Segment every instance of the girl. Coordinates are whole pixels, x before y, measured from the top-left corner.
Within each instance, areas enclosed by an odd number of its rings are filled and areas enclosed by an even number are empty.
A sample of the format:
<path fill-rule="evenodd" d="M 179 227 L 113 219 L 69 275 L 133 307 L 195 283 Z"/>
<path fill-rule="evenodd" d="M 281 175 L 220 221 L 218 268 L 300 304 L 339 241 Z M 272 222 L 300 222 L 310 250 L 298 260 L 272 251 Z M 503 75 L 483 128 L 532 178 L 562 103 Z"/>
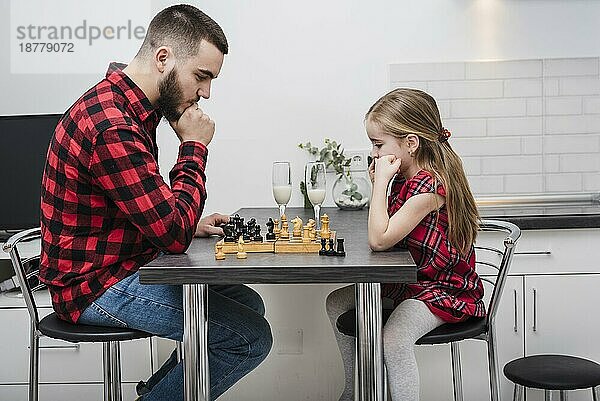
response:
<path fill-rule="evenodd" d="M 395 308 L 383 330 L 384 358 L 387 370 L 390 392 L 394 401 L 410 401 L 419 399 L 419 376 L 414 353 L 414 344 L 420 337 L 444 323 L 460 322 L 472 316 L 481 317 L 485 315 L 482 284 L 475 271 L 475 254 L 473 246 L 477 235 L 479 216 L 460 159 L 448 142 L 451 133 L 443 128 L 435 99 L 419 90 L 401 88 L 390 92 L 378 100 L 368 111 L 365 118 L 366 132 L 373 146 L 371 155 L 374 159 L 369 169 L 373 187 L 368 223 L 368 240 L 372 251 L 382 251 L 398 246 L 408 248 L 418 267 L 417 284 L 382 284 L 382 294 Z M 345 371 L 345 389 L 339 401 L 353 401 L 353 387 L 354 339 L 338 332 L 335 324 L 339 316 L 354 307 L 354 285 L 333 291 L 327 298 L 326 306 L 343 359 Z"/>

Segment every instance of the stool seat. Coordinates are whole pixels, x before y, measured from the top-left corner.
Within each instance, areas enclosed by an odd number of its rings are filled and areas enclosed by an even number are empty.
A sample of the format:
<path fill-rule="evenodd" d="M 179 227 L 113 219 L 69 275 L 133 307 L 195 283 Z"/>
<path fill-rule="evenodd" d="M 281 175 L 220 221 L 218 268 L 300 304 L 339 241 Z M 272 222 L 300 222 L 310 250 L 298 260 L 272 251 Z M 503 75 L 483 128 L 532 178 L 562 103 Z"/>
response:
<path fill-rule="evenodd" d="M 590 388 L 600 385 L 600 364 L 586 359 L 572 356 L 547 354 L 549 355 L 535 355 L 516 359 L 506 364 L 504 368 L 504 373 L 506 377 L 514 383 L 525 387 L 549 390 L 572 390 Z"/>
<path fill-rule="evenodd" d="M 51 313 L 39 322 L 39 331 L 46 336 L 75 343 L 82 342 L 98 342 L 121 341 L 151 337 L 152 334 L 128 328 L 108 327 L 79 324 L 73 324 L 60 319 L 55 313 Z"/>
<path fill-rule="evenodd" d="M 473 338 L 479 335 L 487 332 L 486 318 L 471 318 L 463 322 L 444 324 L 427 333 L 416 342 L 417 345 L 434 344 L 443 344 Z M 356 337 L 356 311 L 353 309 L 339 316 L 336 322 L 337 329 L 342 333 L 349 336 Z M 384 308 L 382 311 L 383 324 L 385 324 L 393 311 L 393 309 Z"/>

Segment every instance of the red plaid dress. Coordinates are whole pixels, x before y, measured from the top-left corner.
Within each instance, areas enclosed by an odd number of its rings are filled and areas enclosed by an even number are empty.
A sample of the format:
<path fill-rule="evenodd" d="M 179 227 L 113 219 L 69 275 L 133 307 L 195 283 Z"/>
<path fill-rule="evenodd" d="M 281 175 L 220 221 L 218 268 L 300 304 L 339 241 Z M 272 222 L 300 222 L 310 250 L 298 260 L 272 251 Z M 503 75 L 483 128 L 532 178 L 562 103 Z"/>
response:
<path fill-rule="evenodd" d="M 406 299 L 416 299 L 424 302 L 433 313 L 447 322 L 459 322 L 471 316 L 481 317 L 486 315 L 483 300 L 483 285 L 475 270 L 475 252 L 473 246 L 465 259 L 457 249 L 450 244 L 447 234 L 449 220 L 445 204 L 439 211 L 430 213 L 413 229 L 411 233 L 396 245 L 408 249 L 417 265 L 417 284 L 382 284 L 382 296 L 393 299 L 396 305 Z M 441 183 L 436 184 L 432 175 L 424 169 L 408 180 L 399 175 L 393 181 L 388 202 L 388 212 L 390 216 L 397 212 L 410 197 L 422 193 L 436 193 L 445 197 L 446 193 Z"/>
<path fill-rule="evenodd" d="M 204 172 L 208 148 L 198 142 L 185 142 L 180 145 L 178 159 L 170 174 L 170 186 L 163 180 L 158 167 L 158 149 L 156 145 L 156 129 L 161 117 L 140 88 L 122 71 L 123 65 L 111 64 L 105 78 L 82 96 L 64 115 L 58 125 L 49 147 L 42 185 L 41 210 L 42 243 L 40 269 L 40 279 L 47 284 L 51 294 L 54 309 L 60 318 L 76 323 L 82 312 L 109 287 L 135 272 L 158 255 L 159 251 L 181 253 L 190 245 L 206 199 Z"/>

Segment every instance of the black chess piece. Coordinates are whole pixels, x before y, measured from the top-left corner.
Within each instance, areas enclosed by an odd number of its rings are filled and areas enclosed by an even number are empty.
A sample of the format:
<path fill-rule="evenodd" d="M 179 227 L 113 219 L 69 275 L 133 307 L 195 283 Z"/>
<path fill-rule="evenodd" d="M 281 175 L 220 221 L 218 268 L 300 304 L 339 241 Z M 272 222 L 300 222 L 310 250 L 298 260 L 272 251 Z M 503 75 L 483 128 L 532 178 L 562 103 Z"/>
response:
<path fill-rule="evenodd" d="M 242 227 L 242 237 L 245 242 L 250 242 L 251 240 L 251 234 L 249 231 L 247 226 L 245 225 L 243 226 Z"/>
<path fill-rule="evenodd" d="M 325 238 L 321 238 L 321 248 L 319 251 L 319 255 L 323 256 L 327 255 L 326 245 L 327 241 Z"/>
<path fill-rule="evenodd" d="M 236 242 L 236 239 L 234 235 L 235 229 L 235 227 L 233 223 L 227 223 L 223 228 L 223 229 L 225 236 L 224 238 L 224 242 Z"/>
<path fill-rule="evenodd" d="M 337 241 L 337 247 L 336 256 L 345 257 L 346 253 L 345 254 L 344 243 L 344 239 L 342 238 L 338 238 Z"/>
<path fill-rule="evenodd" d="M 253 236 L 256 224 L 256 219 L 254 218 L 252 218 L 248 221 L 247 226 L 247 231 L 250 236 Z"/>
<path fill-rule="evenodd" d="M 329 241 L 328 246 L 328 250 L 326 251 L 326 255 L 329 256 L 335 256 L 336 254 L 336 252 L 334 246 L 334 242 L 333 238 L 330 238 Z"/>
<path fill-rule="evenodd" d="M 259 225 L 255 225 L 254 232 L 253 241 L 258 242 L 263 242 L 263 238 L 261 235 L 261 226 Z"/>
<path fill-rule="evenodd" d="M 275 241 L 276 239 L 276 237 L 274 233 L 274 222 L 272 218 L 269 218 L 268 222 L 266 224 L 268 231 L 266 234 L 266 240 L 269 241 Z"/>

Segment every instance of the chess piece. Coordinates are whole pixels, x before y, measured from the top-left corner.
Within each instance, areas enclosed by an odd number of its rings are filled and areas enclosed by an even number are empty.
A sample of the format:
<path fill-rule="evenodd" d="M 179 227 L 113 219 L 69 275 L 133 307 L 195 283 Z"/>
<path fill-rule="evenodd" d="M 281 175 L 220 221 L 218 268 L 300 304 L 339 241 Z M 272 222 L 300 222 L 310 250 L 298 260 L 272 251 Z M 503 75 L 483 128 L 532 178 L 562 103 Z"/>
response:
<path fill-rule="evenodd" d="M 247 258 L 247 254 L 244 250 L 244 241 L 242 237 L 240 237 L 238 241 L 238 251 L 236 255 L 236 258 L 239 259 L 245 259 Z"/>
<path fill-rule="evenodd" d="M 319 251 L 319 255 L 324 256 L 326 255 L 327 249 L 326 251 L 326 246 L 327 240 L 323 238 L 321 238 L 321 249 Z"/>
<path fill-rule="evenodd" d="M 288 223 L 285 215 L 282 215 L 281 218 L 281 222 L 282 222 L 281 226 L 281 230 L 279 236 L 279 238 L 284 239 L 289 239 Z"/>
<path fill-rule="evenodd" d="M 252 218 L 248 221 L 247 226 L 247 233 L 252 237 L 254 233 L 256 224 L 256 219 L 254 218 Z"/>
<path fill-rule="evenodd" d="M 334 242 L 333 238 L 329 238 L 328 243 L 328 249 L 326 255 L 329 256 L 335 256 L 336 254 L 336 252 L 334 248 Z"/>
<path fill-rule="evenodd" d="M 227 243 L 236 242 L 236 238 L 234 236 L 235 227 L 233 223 L 227 223 L 223 228 L 224 234 L 225 234 L 224 238 L 224 242 L 229 242 Z"/>
<path fill-rule="evenodd" d="M 321 218 L 321 227 L 320 234 L 321 238 L 329 239 L 331 235 L 331 233 L 329 229 L 329 218 L 327 214 L 324 214 Z"/>
<path fill-rule="evenodd" d="M 305 243 L 310 243 L 311 241 L 310 235 L 311 229 L 310 225 L 308 224 L 307 224 L 303 227 L 302 242 Z"/>
<path fill-rule="evenodd" d="M 245 226 L 242 227 L 242 237 L 245 243 L 246 242 L 250 242 L 251 240 L 251 232 L 249 231 L 249 227 L 245 225 Z"/>
<path fill-rule="evenodd" d="M 301 241 L 302 239 L 302 232 L 303 222 L 298 216 L 292 220 L 291 221 L 293 224 L 292 240 L 297 241 Z"/>
<path fill-rule="evenodd" d="M 272 218 L 269 218 L 268 222 L 266 224 L 268 231 L 266 234 L 266 240 L 269 241 L 274 241 L 276 240 L 276 236 L 274 232 L 274 229 L 275 223 Z"/>
<path fill-rule="evenodd" d="M 314 219 L 309 219 L 308 221 L 309 229 L 310 227 L 309 233 L 309 237 L 311 242 L 316 240 L 316 224 Z"/>
<path fill-rule="evenodd" d="M 254 234 L 252 240 L 252 241 L 257 242 L 263 242 L 263 238 L 261 235 L 261 226 L 259 225 L 255 225 L 254 230 Z"/>
<path fill-rule="evenodd" d="M 217 241 L 216 248 L 215 259 L 218 260 L 224 260 L 226 257 L 225 253 L 223 251 L 223 244 L 220 240 L 218 243 Z"/>
<path fill-rule="evenodd" d="M 279 221 L 280 220 L 276 219 L 274 221 L 275 226 L 274 227 L 274 233 L 277 240 L 280 236 L 281 230 L 280 228 Z M 285 215 L 281 216 L 284 217 L 285 217 Z"/>
<path fill-rule="evenodd" d="M 346 253 L 345 254 L 344 243 L 344 239 L 342 238 L 337 238 L 337 247 L 336 256 L 338 256 L 345 257 Z"/>

